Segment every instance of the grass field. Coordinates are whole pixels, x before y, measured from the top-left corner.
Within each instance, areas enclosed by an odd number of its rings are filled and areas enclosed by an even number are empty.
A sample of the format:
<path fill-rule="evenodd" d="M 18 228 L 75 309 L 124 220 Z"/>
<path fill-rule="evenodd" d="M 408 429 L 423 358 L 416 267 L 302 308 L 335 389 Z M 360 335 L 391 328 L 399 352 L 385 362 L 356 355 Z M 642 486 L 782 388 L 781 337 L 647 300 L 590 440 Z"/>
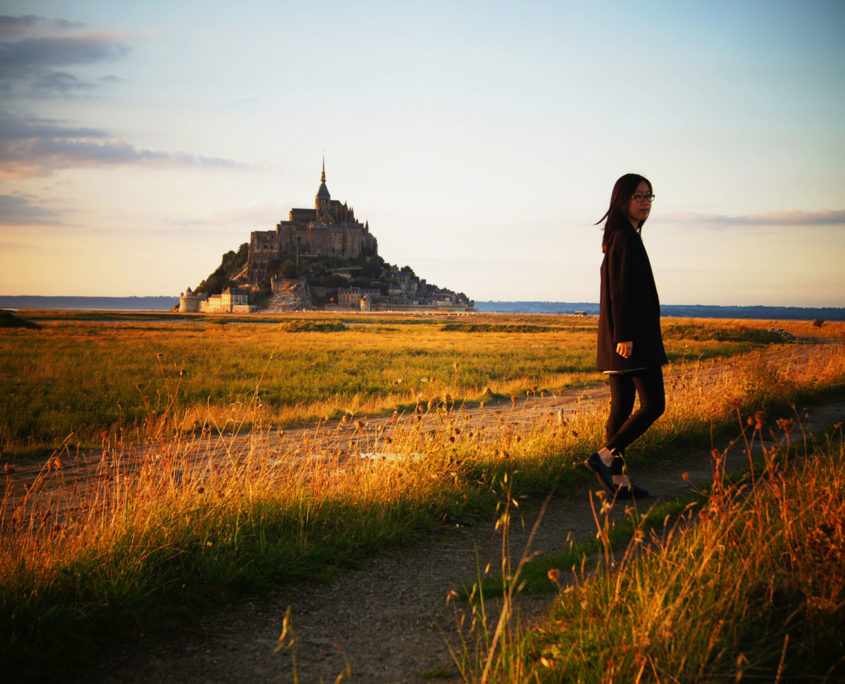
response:
<path fill-rule="evenodd" d="M 99 447 L 104 436 L 142 439 L 213 425 L 221 431 L 254 424 L 259 406 L 264 425 L 286 426 L 346 415 L 374 415 L 409 409 L 447 394 L 458 404 L 505 399 L 532 389 L 549 393 L 600 380 L 594 369 L 595 318 L 556 316 L 476 316 L 466 319 L 291 316 L 238 319 L 170 315 L 108 314 L 29 315 L 41 324 L 40 329 L 5 329 L 0 335 L 0 450 L 5 458 L 50 454 L 59 444 Z M 735 355 L 753 348 L 783 342 L 783 336 L 769 331 L 770 322 L 668 321 L 665 326 L 667 349 L 671 362 Z M 843 335 L 843 324 L 828 324 L 818 329 L 805 321 L 779 325 L 798 335 Z"/>
<path fill-rule="evenodd" d="M 27 676 L 52 672 L 85 658 L 99 640 L 178 620 L 233 592 L 255 591 L 306 576 L 327 576 L 380 549 L 406 543 L 449 522 L 469 524 L 493 513 L 505 478 L 519 472 L 513 496 L 544 496 L 552 486 L 585 482 L 577 463 L 596 445 L 602 430 L 603 412 L 583 411 L 564 419 L 541 415 L 535 424 L 516 428 L 503 419 L 489 430 L 465 430 L 460 405 L 556 391 L 600 380 L 591 369 L 596 322 L 582 318 L 481 316 L 457 319 L 282 317 L 249 323 L 172 318 L 92 320 L 90 316 L 42 320 L 40 329 L 2 331 L 3 449 L 7 470 L 0 559 L 0 658 Z M 665 330 L 672 367 L 667 383 L 669 410 L 641 444 L 654 456 L 666 449 L 705 444 L 728 429 L 739 410 L 749 413 L 771 407 L 788 414 L 790 402 L 812 400 L 845 386 L 845 363 L 840 346 L 823 345 L 802 364 L 773 369 L 756 352 L 784 342 L 768 322 L 666 321 Z M 269 434 L 278 427 L 328 416 L 391 413 L 398 407 L 406 410 L 389 443 L 373 434 L 373 444 L 402 458 L 374 461 L 313 453 L 271 456 L 247 439 L 237 447 L 224 435 L 250 429 Z M 68 434 L 73 441 L 103 445 L 94 488 L 82 495 L 64 473 L 70 458 Z M 46 452 L 44 471 L 22 497 L 13 497 L 15 459 L 29 460 Z M 818 333 L 810 323 L 778 324 L 799 337 Z M 731 365 L 714 377 L 712 359 L 732 357 Z M 842 326 L 825 325 L 823 334 L 842 337 Z M 423 411 L 429 429 L 419 430 Z"/>

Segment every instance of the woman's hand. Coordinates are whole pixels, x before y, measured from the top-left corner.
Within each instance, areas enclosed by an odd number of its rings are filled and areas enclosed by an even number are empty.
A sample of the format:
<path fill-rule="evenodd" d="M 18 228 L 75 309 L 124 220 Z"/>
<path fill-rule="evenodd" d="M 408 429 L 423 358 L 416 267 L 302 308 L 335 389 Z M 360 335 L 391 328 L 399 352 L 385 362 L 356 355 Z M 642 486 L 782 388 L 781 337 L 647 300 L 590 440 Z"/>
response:
<path fill-rule="evenodd" d="M 626 341 L 617 343 L 616 348 L 616 353 L 624 358 L 630 358 L 632 354 L 633 348 L 633 341 Z"/>

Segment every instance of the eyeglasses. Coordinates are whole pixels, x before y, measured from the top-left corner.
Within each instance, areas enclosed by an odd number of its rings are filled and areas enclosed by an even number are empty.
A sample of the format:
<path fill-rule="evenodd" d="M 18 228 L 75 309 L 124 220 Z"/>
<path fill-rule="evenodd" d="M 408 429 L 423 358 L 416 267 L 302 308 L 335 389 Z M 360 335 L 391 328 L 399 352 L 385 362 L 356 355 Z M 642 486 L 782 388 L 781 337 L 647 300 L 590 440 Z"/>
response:
<path fill-rule="evenodd" d="M 653 202 L 655 198 L 655 194 L 635 194 L 630 198 L 638 202 L 649 202 L 649 203 Z"/>

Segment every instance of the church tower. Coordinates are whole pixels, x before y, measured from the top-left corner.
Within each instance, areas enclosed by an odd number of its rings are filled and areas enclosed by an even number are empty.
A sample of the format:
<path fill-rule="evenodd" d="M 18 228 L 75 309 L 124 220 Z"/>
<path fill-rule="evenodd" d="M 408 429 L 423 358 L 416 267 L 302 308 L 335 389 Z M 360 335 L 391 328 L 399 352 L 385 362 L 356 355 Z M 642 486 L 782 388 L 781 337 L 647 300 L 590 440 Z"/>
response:
<path fill-rule="evenodd" d="M 315 198 L 315 205 L 316 223 L 332 224 L 330 208 L 331 202 L 330 194 L 326 186 L 325 165 L 325 159 L 323 158 L 321 178 L 321 183 Z"/>

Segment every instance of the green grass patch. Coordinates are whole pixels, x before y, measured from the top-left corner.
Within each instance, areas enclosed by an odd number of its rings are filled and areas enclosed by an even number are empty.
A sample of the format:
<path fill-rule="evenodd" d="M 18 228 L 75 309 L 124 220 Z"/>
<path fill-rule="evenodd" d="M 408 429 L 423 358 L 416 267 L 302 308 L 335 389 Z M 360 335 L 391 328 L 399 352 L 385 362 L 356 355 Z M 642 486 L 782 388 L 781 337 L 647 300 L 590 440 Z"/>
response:
<path fill-rule="evenodd" d="M 562 329 L 550 326 L 523 324 L 484 324 L 462 323 L 448 323 L 441 326 L 441 330 L 448 332 L 455 332 L 478 333 L 484 332 L 503 333 L 527 333 L 550 332 Z"/>
<path fill-rule="evenodd" d="M 340 332 L 348 329 L 347 325 L 343 322 L 335 321 L 302 320 L 282 324 L 282 329 L 288 332 Z"/>
<path fill-rule="evenodd" d="M 722 327 L 717 325 L 705 326 L 695 323 L 671 323 L 663 326 L 663 337 L 667 340 L 675 340 L 679 339 L 701 341 L 736 342 L 746 342 L 756 345 L 780 344 L 794 341 L 794 337 L 784 336 L 782 332 L 740 325 L 729 327 Z"/>

